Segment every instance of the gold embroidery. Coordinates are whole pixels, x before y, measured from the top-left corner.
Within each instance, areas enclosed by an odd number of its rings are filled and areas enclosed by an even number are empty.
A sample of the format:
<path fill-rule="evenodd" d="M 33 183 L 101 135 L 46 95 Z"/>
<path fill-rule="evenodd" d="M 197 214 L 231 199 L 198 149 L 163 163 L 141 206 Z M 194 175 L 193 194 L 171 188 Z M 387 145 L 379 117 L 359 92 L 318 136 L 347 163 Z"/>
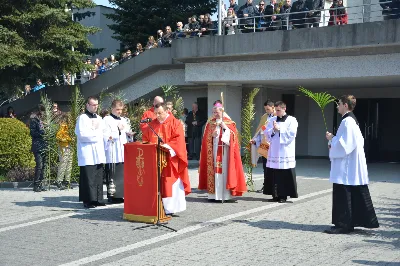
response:
<path fill-rule="evenodd" d="M 208 193 L 211 194 L 215 194 L 215 172 L 214 168 L 213 147 L 213 141 L 212 134 L 217 126 L 216 119 L 213 118 L 213 119 L 208 122 L 206 126 L 206 129 L 203 136 L 208 136 L 207 141 L 206 139 L 207 151 L 207 183 Z M 240 150 L 240 146 L 236 135 L 231 129 L 231 143 L 236 143 Z M 236 123 L 235 122 L 226 118 L 224 118 L 224 123 L 227 125 L 233 124 L 235 127 Z M 222 164 L 221 162 L 221 166 L 222 168 Z"/>
<path fill-rule="evenodd" d="M 207 144 L 207 183 L 208 193 L 211 194 L 215 194 L 215 176 L 214 169 L 213 150 L 213 146 L 212 133 L 215 129 L 216 126 L 209 123 L 206 127 L 207 135 L 206 133 L 207 138 L 206 142 Z"/>
<path fill-rule="evenodd" d="M 139 186 L 142 186 L 144 182 L 143 175 L 145 174 L 144 167 L 144 162 L 143 151 L 141 148 L 137 148 L 138 152 L 138 156 L 136 158 L 136 166 L 138 169 L 138 174 L 137 179 Z"/>

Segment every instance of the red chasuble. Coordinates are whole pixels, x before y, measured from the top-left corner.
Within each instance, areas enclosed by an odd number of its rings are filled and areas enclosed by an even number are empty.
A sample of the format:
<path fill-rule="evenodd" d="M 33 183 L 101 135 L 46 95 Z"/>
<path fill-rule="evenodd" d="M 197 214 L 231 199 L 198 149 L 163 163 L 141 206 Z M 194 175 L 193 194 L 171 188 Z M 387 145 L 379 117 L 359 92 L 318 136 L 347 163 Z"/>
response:
<path fill-rule="evenodd" d="M 142 116 L 141 120 L 143 120 L 147 118 L 152 118 L 150 119 L 155 120 L 156 118 L 156 116 L 154 112 L 154 107 L 151 108 L 144 112 L 143 116 Z M 143 134 L 144 132 L 148 127 L 147 123 L 142 123 L 140 124 L 140 128 L 142 132 Z"/>
<path fill-rule="evenodd" d="M 188 173 L 188 166 L 186 146 L 183 128 L 181 122 L 171 115 L 170 114 L 162 124 L 156 119 L 149 123 L 156 133 L 162 138 L 163 142 L 161 144 L 167 144 L 173 149 L 176 154 L 175 156 L 171 158 L 167 165 L 163 170 L 162 175 L 162 197 L 172 197 L 172 185 L 180 178 L 183 183 L 185 194 L 189 194 L 191 191 L 190 183 Z M 142 138 L 143 142 L 149 142 L 157 144 L 157 137 L 148 126 L 143 133 Z"/>
<path fill-rule="evenodd" d="M 226 189 L 230 191 L 232 196 L 242 196 L 243 193 L 247 191 L 243 168 L 241 158 L 240 149 L 238 139 L 238 134 L 235 123 L 228 118 L 224 117 L 224 122 L 231 131 L 229 153 L 227 159 L 228 163 L 227 172 L 227 182 Z M 219 166 L 216 170 L 214 166 L 213 149 L 213 139 L 212 134 L 216 127 L 216 119 L 214 118 L 207 123 L 202 141 L 202 146 L 200 159 L 199 178 L 199 189 L 203 190 L 207 190 L 209 194 L 215 194 L 215 173 L 219 173 Z M 222 162 L 222 158 L 218 161 Z"/>

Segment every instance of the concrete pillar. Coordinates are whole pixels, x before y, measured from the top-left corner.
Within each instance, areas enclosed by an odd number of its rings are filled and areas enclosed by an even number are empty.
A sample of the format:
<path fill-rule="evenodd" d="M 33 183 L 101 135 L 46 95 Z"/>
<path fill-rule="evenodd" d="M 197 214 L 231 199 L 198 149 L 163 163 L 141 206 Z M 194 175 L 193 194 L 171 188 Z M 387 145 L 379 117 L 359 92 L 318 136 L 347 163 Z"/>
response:
<path fill-rule="evenodd" d="M 224 104 L 225 110 L 234 122 L 236 122 L 237 129 L 240 131 L 241 127 L 241 118 L 242 96 L 242 86 L 234 86 L 222 84 L 223 85 L 215 84 L 208 84 L 208 91 L 207 95 L 208 99 L 208 116 L 210 117 L 212 114 L 212 107 L 215 100 L 221 100 L 221 92 L 223 92 Z"/>
<path fill-rule="evenodd" d="M 363 0 L 364 9 L 363 18 L 363 22 L 370 22 L 371 16 L 371 0 Z"/>

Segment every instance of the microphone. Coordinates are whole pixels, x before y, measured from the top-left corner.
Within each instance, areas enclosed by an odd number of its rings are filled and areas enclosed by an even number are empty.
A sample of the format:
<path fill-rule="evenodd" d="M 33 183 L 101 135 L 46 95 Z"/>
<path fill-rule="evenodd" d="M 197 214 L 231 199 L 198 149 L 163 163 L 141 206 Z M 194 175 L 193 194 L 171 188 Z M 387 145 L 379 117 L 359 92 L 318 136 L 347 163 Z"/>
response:
<path fill-rule="evenodd" d="M 142 120 L 141 119 L 140 123 L 148 123 L 152 121 L 152 119 L 151 118 L 147 118 Z"/>

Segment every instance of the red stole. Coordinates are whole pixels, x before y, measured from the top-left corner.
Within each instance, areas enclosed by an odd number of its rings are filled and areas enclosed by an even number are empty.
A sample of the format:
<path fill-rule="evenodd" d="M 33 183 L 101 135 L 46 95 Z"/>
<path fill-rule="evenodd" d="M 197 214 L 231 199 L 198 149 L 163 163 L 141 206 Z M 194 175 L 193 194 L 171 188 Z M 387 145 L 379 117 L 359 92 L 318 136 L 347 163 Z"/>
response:
<path fill-rule="evenodd" d="M 222 137 L 223 131 L 221 127 L 220 132 L 218 139 L 217 154 L 216 158 L 215 173 L 220 174 L 222 174 L 222 170 L 223 154 L 223 146 Z"/>

